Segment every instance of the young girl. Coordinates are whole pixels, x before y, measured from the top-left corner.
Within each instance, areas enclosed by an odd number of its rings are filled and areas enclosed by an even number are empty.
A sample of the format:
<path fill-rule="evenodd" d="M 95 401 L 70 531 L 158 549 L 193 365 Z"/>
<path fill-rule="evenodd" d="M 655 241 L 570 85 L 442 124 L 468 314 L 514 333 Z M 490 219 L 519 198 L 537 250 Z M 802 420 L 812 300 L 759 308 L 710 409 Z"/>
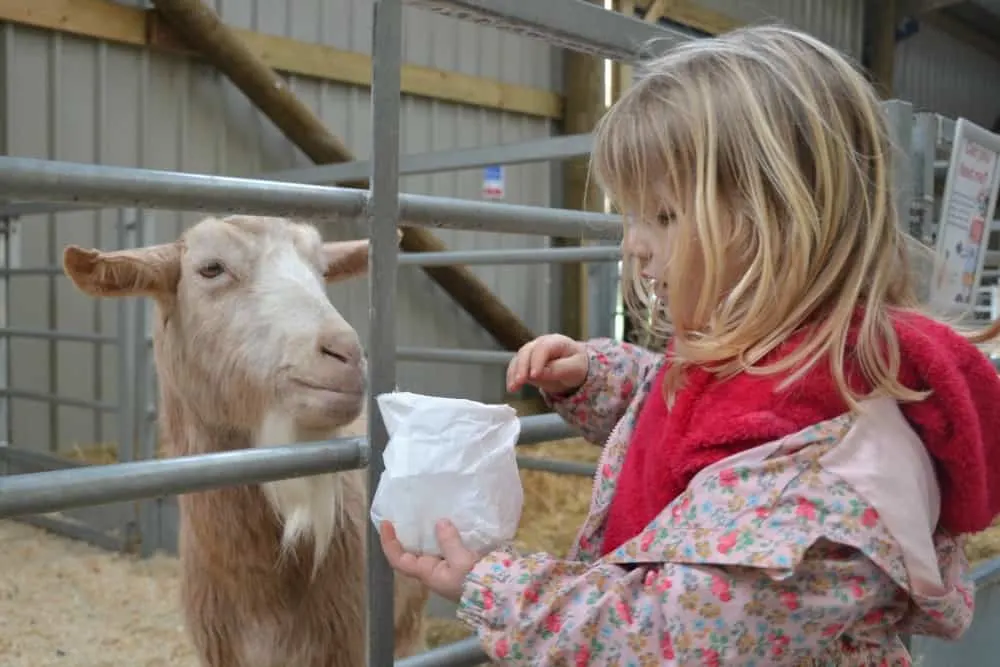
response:
<path fill-rule="evenodd" d="M 973 600 L 961 535 L 985 529 L 1000 510 L 1000 379 L 985 355 L 957 331 L 918 312 L 893 196 L 887 124 L 872 88 L 835 50 L 806 34 L 775 27 L 755 27 L 688 43 L 648 64 L 645 74 L 606 115 L 596 133 L 593 164 L 597 177 L 626 218 L 623 248 L 640 297 L 658 302 L 656 330 L 670 335 L 663 354 L 608 340 L 581 342 L 545 335 L 520 349 L 508 370 L 510 391 L 530 382 L 542 390 L 557 412 L 595 443 L 605 443 L 588 517 L 568 558 L 501 550 L 480 556 L 465 549 L 448 523 L 438 530 L 445 559 L 404 554 L 390 525 L 383 526 L 383 549 L 395 569 L 420 578 L 443 596 L 460 601 L 460 617 L 476 630 L 490 658 L 514 665 L 909 665 L 901 634 L 914 633 L 957 639 L 971 623 Z"/>

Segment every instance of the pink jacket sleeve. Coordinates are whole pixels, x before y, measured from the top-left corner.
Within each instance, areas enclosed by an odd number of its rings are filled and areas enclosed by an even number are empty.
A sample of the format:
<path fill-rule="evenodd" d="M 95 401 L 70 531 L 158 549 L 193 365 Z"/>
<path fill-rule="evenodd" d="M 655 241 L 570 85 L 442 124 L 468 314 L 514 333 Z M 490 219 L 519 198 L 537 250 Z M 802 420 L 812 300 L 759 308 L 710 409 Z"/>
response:
<path fill-rule="evenodd" d="M 804 561 L 794 575 L 783 579 L 769 575 L 768 570 L 668 563 L 626 569 L 608 562 L 584 563 L 562 561 L 541 553 L 521 558 L 500 550 L 482 560 L 467 581 L 458 616 L 476 629 L 489 658 L 513 665 L 543 667 L 559 665 L 728 665 L 798 665 L 821 654 L 839 639 L 842 629 L 890 604 L 897 590 L 886 574 L 857 551 L 849 550 L 838 556 Z"/>
<path fill-rule="evenodd" d="M 586 341 L 589 363 L 588 375 L 583 385 L 571 394 L 559 396 L 543 394 L 546 401 L 567 423 L 579 430 L 585 439 L 596 444 L 604 444 L 616 424 L 622 419 L 641 384 L 650 381 L 664 358 L 663 354 L 652 352 L 638 346 L 602 338 Z"/>

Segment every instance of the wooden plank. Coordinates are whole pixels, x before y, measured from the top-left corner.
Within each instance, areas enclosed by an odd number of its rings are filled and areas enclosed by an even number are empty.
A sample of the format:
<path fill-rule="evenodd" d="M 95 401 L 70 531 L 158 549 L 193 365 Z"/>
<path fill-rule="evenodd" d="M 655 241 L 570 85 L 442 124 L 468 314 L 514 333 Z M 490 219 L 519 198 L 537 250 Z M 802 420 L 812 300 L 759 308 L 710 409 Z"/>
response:
<path fill-rule="evenodd" d="M 655 10 L 663 13 L 656 20 L 662 18 L 709 35 L 717 35 L 741 27 L 742 23 L 722 13 L 702 7 L 696 0 L 640 0 L 634 5 L 647 11 L 654 5 L 662 5 Z"/>
<path fill-rule="evenodd" d="M 143 10 L 103 0 L 32 0 L 28 3 L 21 0 L 0 0 L 0 20 L 17 24 L 56 31 L 118 43 L 140 46 L 145 45 L 145 31 L 146 19 Z"/>
<path fill-rule="evenodd" d="M 567 51 L 564 55 L 563 78 L 565 93 L 565 105 L 562 130 L 565 134 L 581 134 L 591 132 L 605 112 L 604 60 L 582 53 Z M 586 338 L 589 306 L 587 283 L 587 265 L 583 263 L 570 263 L 559 266 L 560 312 L 560 330 L 566 335 L 578 340 Z M 570 209 L 603 212 L 603 197 L 597 185 L 589 180 L 589 156 L 565 161 L 563 165 L 563 207 Z M 580 238 L 552 238 L 553 247 L 581 246 Z M 604 4 L 599 0 L 587 0 L 595 4 Z"/>
<path fill-rule="evenodd" d="M 875 2 L 868 0 L 865 9 L 865 64 L 873 85 L 882 99 L 892 98 L 894 73 L 896 41 L 895 34 L 899 16 L 897 0 L 879 0 Z"/>
<path fill-rule="evenodd" d="M 117 43 L 195 57 L 157 16 L 155 11 L 122 5 L 106 0 L 0 0 L 0 21 Z M 402 70 L 402 92 L 407 95 L 558 120 L 562 115 L 562 97 L 555 92 L 524 86 L 505 83 L 490 79 L 414 65 L 404 64 Z M 252 52 L 270 67 L 282 73 L 364 87 L 370 87 L 371 59 L 368 55 L 246 30 L 232 29 Z"/>

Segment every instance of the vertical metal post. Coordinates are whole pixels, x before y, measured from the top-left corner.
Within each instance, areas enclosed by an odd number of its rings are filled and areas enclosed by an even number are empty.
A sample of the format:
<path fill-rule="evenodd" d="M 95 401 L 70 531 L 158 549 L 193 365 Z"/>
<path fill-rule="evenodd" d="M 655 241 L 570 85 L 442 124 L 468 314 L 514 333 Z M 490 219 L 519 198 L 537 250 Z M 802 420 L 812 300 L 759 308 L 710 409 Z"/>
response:
<path fill-rule="evenodd" d="M 97 45 L 97 60 L 95 65 L 96 81 L 94 136 L 95 164 L 104 164 L 105 146 L 104 125 L 107 119 L 108 97 L 107 90 L 108 82 L 107 55 L 108 45 L 102 42 Z M 100 402 L 104 402 L 105 398 L 104 374 L 105 344 L 99 342 L 94 344 L 93 387 L 93 397 Z M 101 336 L 104 332 L 104 315 L 106 304 L 103 299 L 92 299 L 92 318 L 94 331 Z M 94 211 L 94 245 L 98 248 L 104 248 L 104 211 L 99 209 Z M 95 442 L 105 443 L 105 414 L 99 410 L 94 410 L 93 415 L 94 422 L 93 435 Z"/>
<path fill-rule="evenodd" d="M 369 467 L 369 507 L 384 468 L 383 453 L 389 438 L 375 399 L 379 394 L 394 391 L 396 387 L 395 351 L 396 345 L 395 300 L 398 252 L 400 99 L 402 44 L 402 0 L 376 0 L 374 5 L 371 100 L 373 137 L 368 218 L 371 238 L 369 292 L 370 393 L 368 407 L 368 429 L 371 452 Z M 369 667 L 392 667 L 394 650 L 393 573 L 380 547 L 377 528 L 367 520 L 368 555 L 367 578 L 368 604 L 367 635 Z"/>
<path fill-rule="evenodd" d="M 54 110 L 61 108 L 62 72 L 62 41 L 60 35 L 56 34 L 51 37 L 51 53 L 49 63 L 49 102 Z M 59 340 L 54 336 L 46 343 L 48 363 L 47 391 L 50 396 L 55 397 L 59 396 L 59 375 L 58 371 L 60 346 Z M 57 276 L 50 275 L 46 277 L 46 327 L 53 332 L 59 328 L 58 305 L 58 289 Z M 45 220 L 45 239 L 46 259 L 49 266 L 55 265 L 59 262 L 57 224 L 56 214 L 48 214 Z M 60 401 L 51 399 L 47 405 L 49 436 L 48 448 L 50 453 L 57 454 L 60 444 Z M 49 113 L 48 130 L 50 141 L 48 148 L 48 158 L 54 160 L 59 158 L 61 138 L 57 113 Z"/>
<path fill-rule="evenodd" d="M 131 438 L 140 460 L 152 460 L 156 458 L 156 439 L 147 437 L 149 422 L 147 418 L 149 407 L 149 350 L 148 340 L 150 333 L 148 311 L 150 304 L 148 299 L 137 299 L 134 305 L 132 329 L 135 333 L 128 353 L 132 359 L 132 381 L 134 389 L 134 398 L 132 403 Z M 139 501 L 139 532 L 141 536 L 140 553 L 142 557 L 151 557 L 161 546 L 161 522 L 163 497 L 154 497 Z M 134 218 L 136 247 L 145 247 L 152 237 L 152 215 L 140 208 L 132 212 Z"/>
<path fill-rule="evenodd" d="M 135 390 L 133 379 L 135 375 L 132 352 L 134 345 L 135 334 L 131 313 L 133 304 L 131 299 L 123 298 L 117 300 L 116 309 L 117 340 L 115 348 L 117 367 L 117 401 L 118 405 L 116 430 L 117 434 L 117 458 L 120 463 L 131 462 L 135 457 L 134 441 L 132 440 Z M 117 213 L 116 226 L 116 245 L 119 249 L 134 248 L 131 212 L 126 209 L 119 209 Z M 140 521 L 139 510 L 137 505 L 135 519 L 122 527 L 124 543 L 128 549 L 135 540 L 136 528 Z"/>
<path fill-rule="evenodd" d="M 4 301 L 0 310 L 0 326 L 5 328 L 10 327 L 10 297 L 11 293 L 10 284 L 11 277 L 7 272 L 11 267 L 11 243 L 13 232 L 13 222 L 8 218 L 0 219 L 2 252 L 2 265 L 4 272 L 0 277 L 2 284 L 0 288 L 0 297 Z M 10 351 L 11 341 L 9 336 L 3 334 L 0 338 L 0 387 L 5 390 L 10 390 L 11 364 L 11 356 Z M 11 428 L 11 398 L 6 394 L 0 401 L 0 436 L 3 440 L 3 445 L 8 446 L 12 444 Z M 0 465 L 0 475 L 6 472 Z"/>
<path fill-rule="evenodd" d="M 894 170 L 892 186 L 894 190 L 897 207 L 898 222 L 904 230 L 909 231 L 909 212 L 912 199 L 913 185 L 910 158 L 913 140 L 913 105 L 901 100 L 893 99 L 883 102 L 889 122 L 892 141 L 896 150 L 893 161 Z"/>

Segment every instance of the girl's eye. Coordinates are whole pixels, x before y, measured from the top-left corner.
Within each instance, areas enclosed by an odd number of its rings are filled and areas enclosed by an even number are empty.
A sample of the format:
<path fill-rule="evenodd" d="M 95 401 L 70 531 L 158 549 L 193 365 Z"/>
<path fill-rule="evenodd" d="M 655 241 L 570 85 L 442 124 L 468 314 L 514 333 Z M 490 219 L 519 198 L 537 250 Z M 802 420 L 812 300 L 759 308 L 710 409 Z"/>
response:
<path fill-rule="evenodd" d="M 663 225 L 668 225 L 675 221 L 675 214 L 671 212 L 662 212 L 658 214 L 657 219 L 658 222 Z"/>
<path fill-rule="evenodd" d="M 204 265 L 198 269 L 199 275 L 207 279 L 212 279 L 221 275 L 225 270 L 224 266 L 219 262 L 211 262 Z"/>

